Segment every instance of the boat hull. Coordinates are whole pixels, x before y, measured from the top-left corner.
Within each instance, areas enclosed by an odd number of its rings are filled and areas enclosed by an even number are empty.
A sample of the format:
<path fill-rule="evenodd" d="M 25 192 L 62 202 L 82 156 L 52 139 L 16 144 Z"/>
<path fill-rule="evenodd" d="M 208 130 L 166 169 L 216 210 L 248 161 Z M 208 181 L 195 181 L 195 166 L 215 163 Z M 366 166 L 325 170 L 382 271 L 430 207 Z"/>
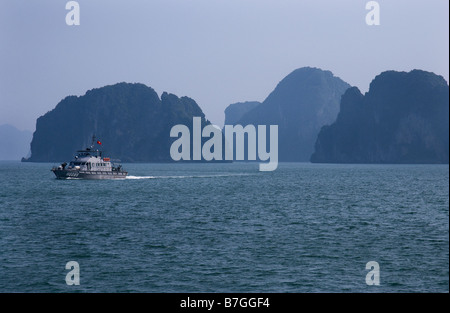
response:
<path fill-rule="evenodd" d="M 94 180 L 105 179 L 125 179 L 128 173 L 124 171 L 92 171 L 74 170 L 52 169 L 52 171 L 55 175 L 57 179 L 90 179 Z"/>

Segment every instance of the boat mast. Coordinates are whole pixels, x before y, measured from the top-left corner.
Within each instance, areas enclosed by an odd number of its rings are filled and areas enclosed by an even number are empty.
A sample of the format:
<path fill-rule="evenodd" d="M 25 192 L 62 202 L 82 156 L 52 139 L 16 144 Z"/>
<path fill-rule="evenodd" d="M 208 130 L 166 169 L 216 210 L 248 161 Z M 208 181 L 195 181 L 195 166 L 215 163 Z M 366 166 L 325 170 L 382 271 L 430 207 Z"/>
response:
<path fill-rule="evenodd" d="M 94 150 L 94 146 L 96 142 L 96 138 L 95 134 L 93 134 L 92 139 L 91 150 L 95 151 L 97 152 L 97 156 L 103 157 L 102 156 L 102 151 L 98 149 Z"/>
<path fill-rule="evenodd" d="M 92 142 L 90 148 L 93 149 L 94 148 L 95 140 L 96 138 L 94 133 L 92 137 Z"/>

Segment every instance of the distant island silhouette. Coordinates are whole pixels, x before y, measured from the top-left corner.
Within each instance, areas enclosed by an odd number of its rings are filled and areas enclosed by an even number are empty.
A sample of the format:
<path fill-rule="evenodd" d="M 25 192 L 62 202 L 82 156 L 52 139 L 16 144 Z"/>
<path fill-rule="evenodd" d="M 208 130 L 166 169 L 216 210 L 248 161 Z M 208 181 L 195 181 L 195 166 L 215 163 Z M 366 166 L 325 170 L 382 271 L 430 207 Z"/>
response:
<path fill-rule="evenodd" d="M 310 67 L 304 67 L 293 71 L 283 79 L 261 104 L 253 105 L 246 103 L 230 105 L 225 111 L 227 120 L 234 124 L 249 125 L 279 125 L 279 161 L 308 162 L 314 150 L 314 144 L 321 127 L 334 121 L 339 111 L 339 105 L 341 97 L 350 85 L 328 71 Z M 242 117 L 235 119 L 237 108 L 248 108 L 247 112 L 239 112 Z"/>
<path fill-rule="evenodd" d="M 28 154 L 30 149 L 30 143 L 32 136 L 32 132 L 27 130 L 20 130 L 13 126 L 8 124 L 0 125 L 0 160 L 20 160 L 24 156 Z"/>
<path fill-rule="evenodd" d="M 31 144 L 31 156 L 21 161 L 38 162 L 57 162 L 71 158 L 74 152 L 83 147 L 89 146 L 89 140 L 94 134 L 102 141 L 105 152 L 124 162 L 170 162 L 170 146 L 174 139 L 169 136 L 170 128 L 176 124 L 192 125 L 192 116 L 202 117 L 202 124 L 208 123 L 202 110 L 194 100 L 187 97 L 180 98 L 175 95 L 164 92 L 160 98 L 152 88 L 143 84 L 133 83 L 119 83 L 114 85 L 107 86 L 90 90 L 83 96 L 69 96 L 62 100 L 53 110 L 38 118 L 34 135 Z"/>
<path fill-rule="evenodd" d="M 324 126 L 318 136 L 315 146 L 315 151 L 311 158 L 311 162 L 341 163 L 449 163 L 449 87 L 444 78 L 433 73 L 413 69 L 410 73 L 390 71 L 382 73 L 375 78 L 370 85 L 370 90 L 363 96 L 357 87 L 349 88 L 342 98 L 340 112 L 336 121 L 328 126 Z"/>
<path fill-rule="evenodd" d="M 389 71 L 380 74 L 372 81 L 369 91 L 365 95 L 328 71 L 310 67 L 295 70 L 284 78 L 263 102 L 241 102 L 230 105 L 225 111 L 226 125 L 279 125 L 279 161 L 334 163 L 449 163 L 449 90 L 447 82 L 440 76 L 433 73 L 417 70 L 408 73 Z M 124 82 L 87 91 L 84 96 L 68 96 L 58 103 L 54 109 L 38 118 L 30 147 L 32 154 L 21 159 L 25 162 L 58 162 L 71 158 L 76 150 L 86 146 L 93 133 L 105 143 L 104 150 L 124 162 L 173 162 L 170 156 L 170 147 L 175 139 L 169 136 L 171 128 L 178 123 L 191 127 L 193 117 L 201 117 L 202 125 L 210 124 L 199 105 L 190 97 L 181 97 L 165 92 L 160 97 L 152 88 L 142 84 Z"/>

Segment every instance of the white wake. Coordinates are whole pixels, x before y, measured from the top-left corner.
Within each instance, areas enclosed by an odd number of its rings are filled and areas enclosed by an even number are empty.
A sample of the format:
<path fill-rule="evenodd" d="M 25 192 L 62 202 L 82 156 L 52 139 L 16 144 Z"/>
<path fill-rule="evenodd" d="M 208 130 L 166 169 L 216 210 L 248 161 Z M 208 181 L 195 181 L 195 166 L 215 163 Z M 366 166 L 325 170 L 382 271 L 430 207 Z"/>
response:
<path fill-rule="evenodd" d="M 220 177 L 241 176 L 248 176 L 252 174 L 246 174 L 238 173 L 236 174 L 220 174 L 200 175 L 193 175 L 163 176 L 136 176 L 130 175 L 126 176 L 126 179 L 136 180 L 143 179 L 174 179 L 195 178 L 211 178 Z"/>

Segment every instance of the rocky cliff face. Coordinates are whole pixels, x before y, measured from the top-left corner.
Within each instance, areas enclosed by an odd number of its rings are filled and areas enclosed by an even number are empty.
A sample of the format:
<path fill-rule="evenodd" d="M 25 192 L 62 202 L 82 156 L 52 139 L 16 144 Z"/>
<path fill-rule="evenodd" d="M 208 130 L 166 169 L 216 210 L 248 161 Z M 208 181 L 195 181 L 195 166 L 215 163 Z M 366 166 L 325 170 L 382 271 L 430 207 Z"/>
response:
<path fill-rule="evenodd" d="M 315 68 L 305 67 L 294 71 L 282 80 L 264 102 L 245 113 L 235 124 L 248 125 L 278 125 L 279 138 L 279 161 L 308 161 L 314 149 L 314 144 L 321 127 L 334 121 L 339 111 L 340 96 L 351 86 L 330 72 Z"/>
<path fill-rule="evenodd" d="M 415 70 L 408 73 L 391 71 L 385 72 L 376 77 L 371 83 L 369 91 L 363 96 L 357 88 L 350 88 L 342 97 L 341 108 L 337 120 L 332 124 L 322 128 L 315 144 L 315 152 L 311 158 L 311 162 L 346 163 L 449 163 L 449 88 L 447 83 L 442 77 L 429 72 Z"/>
<path fill-rule="evenodd" d="M 172 161 L 170 154 L 170 147 L 175 138 L 170 138 L 170 129 L 177 124 L 182 124 L 191 127 L 193 115 L 202 117 L 202 124 L 208 123 L 201 109 L 194 100 L 187 97 L 178 97 L 172 94 L 162 93 L 161 100 L 153 89 L 142 84 L 119 83 L 114 85 L 91 90 L 81 97 L 71 96 L 65 98 L 52 110 L 38 119 L 35 132 L 31 144 L 31 157 L 23 161 L 40 162 L 57 162 L 66 161 L 72 158 L 75 151 L 90 145 L 90 140 L 94 134 L 102 141 L 104 150 L 107 154 L 124 162 L 163 162 Z"/>

